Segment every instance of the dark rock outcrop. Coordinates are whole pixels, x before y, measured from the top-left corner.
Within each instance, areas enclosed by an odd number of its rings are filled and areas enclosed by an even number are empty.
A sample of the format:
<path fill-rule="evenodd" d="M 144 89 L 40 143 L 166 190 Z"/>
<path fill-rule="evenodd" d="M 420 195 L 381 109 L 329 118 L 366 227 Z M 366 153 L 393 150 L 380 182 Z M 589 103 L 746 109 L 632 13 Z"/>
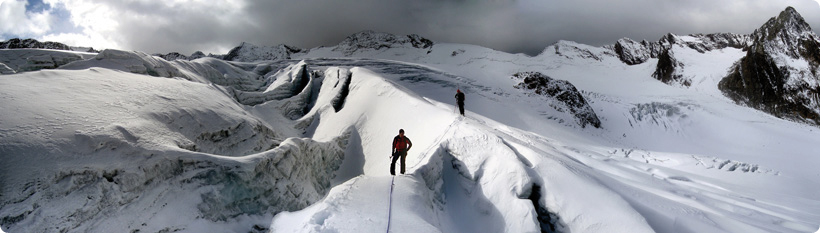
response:
<path fill-rule="evenodd" d="M 687 47 L 702 53 L 714 50 L 724 49 L 729 47 L 741 49 L 745 48 L 749 45 L 751 40 L 749 35 L 745 35 L 729 33 L 699 34 L 694 34 L 686 36 L 679 36 L 671 33 L 663 36 L 658 42 L 651 42 L 645 41 L 637 42 L 628 38 L 624 38 L 617 41 L 614 45 L 606 46 L 615 52 L 621 61 L 629 65 L 641 64 L 652 58 L 660 58 L 660 56 L 675 45 Z"/>
<path fill-rule="evenodd" d="M 155 56 L 161 57 L 167 61 L 182 60 L 189 60 L 189 58 L 188 57 L 177 52 L 170 52 L 172 53 L 164 54 L 152 54 Z"/>
<path fill-rule="evenodd" d="M 719 83 L 719 88 L 729 97 L 737 102 L 766 112 L 779 117 L 816 124 L 820 124 L 820 68 L 820 42 L 817 35 L 812 32 L 810 27 L 800 15 L 792 7 L 788 7 L 776 17 L 772 18 L 752 34 L 753 43 L 749 48 L 745 57 L 736 63 L 729 75 Z"/>
<path fill-rule="evenodd" d="M 26 48 L 41 49 L 67 50 L 71 50 L 70 46 L 57 42 L 41 42 L 34 39 L 28 39 L 22 40 L 18 38 L 14 38 L 4 42 L 0 42 L 0 49 L 22 49 Z"/>
<path fill-rule="evenodd" d="M 520 72 L 513 75 L 513 78 L 523 80 L 513 87 L 521 89 L 533 90 L 536 94 L 552 98 L 566 106 L 558 106 L 557 110 L 562 111 L 567 110 L 578 120 L 578 124 L 583 127 L 589 124 L 597 128 L 601 128 L 601 122 L 595 113 L 592 108 L 578 90 L 570 82 L 563 80 L 557 80 L 538 72 Z"/>
<path fill-rule="evenodd" d="M 667 49 L 662 52 L 658 57 L 658 62 L 655 71 L 652 76 L 657 79 L 667 84 L 673 84 L 678 83 L 684 86 L 691 86 L 691 80 L 685 78 L 678 72 L 686 65 L 676 60 L 673 50 Z"/>
<path fill-rule="evenodd" d="M 210 54 L 206 55 L 202 52 L 201 51 L 197 51 L 188 56 L 186 56 L 182 54 L 177 52 L 173 52 L 166 54 L 151 54 L 154 56 L 160 57 L 168 61 L 181 60 L 189 60 L 187 61 L 193 60 L 204 57 L 210 57 L 218 59 L 222 59 L 226 56 L 224 55 L 218 55 Z"/>
<path fill-rule="evenodd" d="M 646 62 L 649 58 L 657 57 L 656 53 L 657 49 L 653 49 L 653 47 L 660 47 L 660 44 L 647 42 L 646 40 L 639 43 L 635 41 L 628 38 L 623 38 L 618 40 L 613 47 L 614 52 L 617 54 L 620 60 L 629 65 L 633 65 L 640 64 Z"/>

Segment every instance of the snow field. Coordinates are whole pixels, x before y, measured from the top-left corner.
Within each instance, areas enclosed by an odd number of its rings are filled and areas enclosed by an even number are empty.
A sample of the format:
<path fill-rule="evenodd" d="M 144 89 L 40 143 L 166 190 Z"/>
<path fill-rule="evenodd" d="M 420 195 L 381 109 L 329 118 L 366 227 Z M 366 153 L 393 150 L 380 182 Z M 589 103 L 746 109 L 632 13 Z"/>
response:
<path fill-rule="evenodd" d="M 414 144 L 408 156 L 407 175 L 395 177 L 391 231 L 462 232 L 529 232 L 543 229 L 580 232 L 812 232 L 820 223 L 815 152 L 820 143 L 817 128 L 786 121 L 733 103 L 717 91 L 716 82 L 741 52 L 730 48 L 701 54 L 683 49 L 675 55 L 689 64 L 682 73 L 694 82 L 691 88 L 669 86 L 651 78 L 657 59 L 628 67 L 605 50 L 563 41 L 536 57 L 508 54 L 467 45 L 435 44 L 429 54 L 408 47 L 364 52 L 352 55 L 384 59 L 310 58 L 337 55 L 328 47 L 302 54 L 303 61 L 226 62 L 209 58 L 169 62 L 139 53 L 112 51 L 64 67 L 72 69 L 17 74 L 0 78 L 0 142 L 3 226 L 15 231 L 78 231 L 105 232 L 129 230 L 199 232 L 204 231 L 365 232 L 386 230 L 389 186 L 390 142 L 402 127 Z M 557 79 L 570 81 L 579 88 L 602 120 L 602 129 L 581 129 L 549 118 L 533 99 L 515 90 L 510 75 L 520 71 L 538 71 Z M 458 117 L 453 110 L 455 87 L 467 91 L 467 118 Z"/>

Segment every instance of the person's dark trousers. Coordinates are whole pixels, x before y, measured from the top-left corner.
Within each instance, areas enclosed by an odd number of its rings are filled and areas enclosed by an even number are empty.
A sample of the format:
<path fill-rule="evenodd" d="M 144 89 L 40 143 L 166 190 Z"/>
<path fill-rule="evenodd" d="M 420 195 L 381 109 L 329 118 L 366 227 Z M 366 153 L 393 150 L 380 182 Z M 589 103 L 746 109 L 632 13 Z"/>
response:
<path fill-rule="evenodd" d="M 464 105 L 463 103 L 459 103 L 458 106 L 459 106 L 459 110 L 461 115 L 464 115 Z"/>
<path fill-rule="evenodd" d="M 397 159 L 401 158 L 401 165 L 400 170 L 401 174 L 404 174 L 405 172 L 405 161 L 407 153 L 406 151 L 402 151 L 398 152 L 393 156 L 391 165 L 390 169 L 391 175 L 395 175 L 395 166 Z"/>

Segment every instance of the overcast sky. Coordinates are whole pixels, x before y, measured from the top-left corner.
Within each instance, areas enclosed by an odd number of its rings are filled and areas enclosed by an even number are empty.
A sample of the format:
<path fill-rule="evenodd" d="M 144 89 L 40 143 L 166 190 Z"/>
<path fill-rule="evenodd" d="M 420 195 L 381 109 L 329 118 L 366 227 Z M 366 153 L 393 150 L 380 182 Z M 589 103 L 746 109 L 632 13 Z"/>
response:
<path fill-rule="evenodd" d="M 569 40 L 597 46 L 614 43 L 619 38 L 656 41 L 666 33 L 684 34 L 726 32 L 749 34 L 790 5 L 796 8 L 818 34 L 820 27 L 820 4 L 814 0 L 288 0 L 284 1 L 250 0 L 0 0 L 0 41 L 18 37 L 61 42 L 71 45 L 144 51 L 150 53 L 180 52 L 186 55 L 198 50 L 208 53 L 223 54 L 243 41 L 258 45 L 286 44 L 303 48 L 335 45 L 349 35 L 362 30 L 375 30 L 399 35 L 418 34 L 437 42 L 473 44 L 513 53 L 537 54 L 547 46 L 559 40 Z"/>

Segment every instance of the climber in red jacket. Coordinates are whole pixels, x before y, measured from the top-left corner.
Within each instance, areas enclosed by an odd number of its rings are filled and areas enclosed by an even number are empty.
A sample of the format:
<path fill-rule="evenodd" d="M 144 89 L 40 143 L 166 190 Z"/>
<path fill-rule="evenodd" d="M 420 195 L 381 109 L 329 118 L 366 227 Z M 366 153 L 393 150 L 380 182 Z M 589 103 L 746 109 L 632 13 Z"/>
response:
<path fill-rule="evenodd" d="M 394 139 L 392 145 L 392 160 L 390 169 L 391 175 L 395 175 L 395 166 L 397 159 L 401 158 L 401 168 L 400 170 L 401 174 L 405 174 L 405 160 L 407 155 L 407 151 L 412 147 L 412 143 L 408 137 L 404 136 L 404 130 L 400 128 L 399 133 Z"/>

